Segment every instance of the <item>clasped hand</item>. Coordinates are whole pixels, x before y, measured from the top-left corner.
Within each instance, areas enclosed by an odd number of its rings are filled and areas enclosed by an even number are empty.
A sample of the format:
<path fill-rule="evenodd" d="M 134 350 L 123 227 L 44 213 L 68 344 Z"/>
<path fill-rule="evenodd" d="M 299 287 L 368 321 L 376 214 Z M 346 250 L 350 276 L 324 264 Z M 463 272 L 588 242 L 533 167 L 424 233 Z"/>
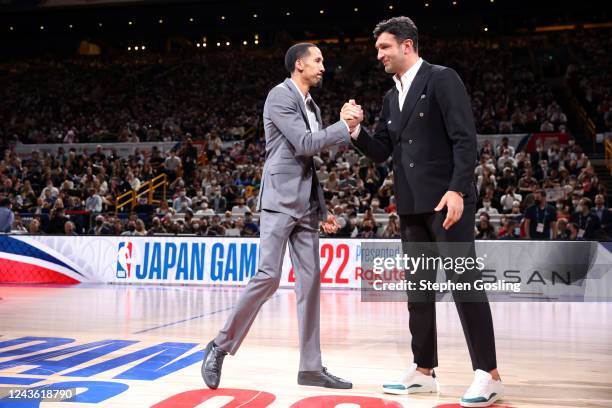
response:
<path fill-rule="evenodd" d="M 342 108 L 340 112 L 340 118 L 348 123 L 350 133 L 353 133 L 357 126 L 362 122 L 364 118 L 363 111 L 360 105 L 357 105 L 354 99 L 348 101 L 350 102 L 345 103 Z"/>

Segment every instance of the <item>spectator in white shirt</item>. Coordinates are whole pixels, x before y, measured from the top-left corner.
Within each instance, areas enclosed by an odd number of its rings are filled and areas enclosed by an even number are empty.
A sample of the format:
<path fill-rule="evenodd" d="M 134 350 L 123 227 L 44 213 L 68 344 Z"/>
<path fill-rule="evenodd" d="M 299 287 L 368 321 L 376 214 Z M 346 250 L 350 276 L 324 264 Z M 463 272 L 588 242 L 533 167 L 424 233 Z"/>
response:
<path fill-rule="evenodd" d="M 497 209 L 491 206 L 491 202 L 490 200 L 486 200 L 484 201 L 483 202 L 483 207 L 477 211 L 477 215 L 479 215 L 484 212 L 485 213 L 486 213 L 490 216 L 494 216 L 499 215 L 499 213 Z"/>
<path fill-rule="evenodd" d="M 208 203 L 204 202 L 203 201 L 200 208 L 196 213 L 196 215 L 201 216 L 213 216 L 215 213 L 213 209 L 211 208 L 209 208 Z"/>
<path fill-rule="evenodd" d="M 93 213 L 100 213 L 102 210 L 102 199 L 100 195 L 96 193 L 94 189 L 90 189 L 89 192 L 89 197 L 86 199 L 85 204 L 85 209 Z"/>
<path fill-rule="evenodd" d="M 507 150 L 509 153 L 509 157 L 514 157 L 515 153 L 515 151 L 514 147 L 510 146 L 508 137 L 504 136 L 501 141 L 501 144 L 497 145 L 496 148 L 496 156 L 498 157 L 502 155 L 503 151 Z"/>
<path fill-rule="evenodd" d="M 40 198 L 41 198 L 45 199 L 46 195 L 45 195 L 47 190 L 50 191 L 50 195 L 53 199 L 57 198 L 59 194 L 59 190 L 55 187 L 54 188 L 52 180 L 48 180 L 46 184 L 46 186 L 41 192 Z"/>
<path fill-rule="evenodd" d="M 134 175 L 132 172 L 128 172 L 127 176 L 126 177 L 127 182 L 128 182 L 133 190 L 137 191 L 139 188 L 141 184 L 140 180 L 136 177 Z"/>
<path fill-rule="evenodd" d="M 502 208 L 503 213 L 510 213 L 515 202 L 522 202 L 522 195 L 516 193 L 516 186 L 511 186 L 507 188 L 506 193 L 502 196 L 500 200 L 500 204 Z"/>
<path fill-rule="evenodd" d="M 510 163 L 513 168 L 517 168 L 516 160 L 510 155 L 510 151 L 506 149 L 507 150 L 503 150 L 502 154 L 499 158 L 497 162 L 497 169 L 501 171 L 505 166 L 506 168 L 506 163 Z"/>
<path fill-rule="evenodd" d="M 250 211 L 248 207 L 245 204 L 245 202 L 243 198 L 238 198 L 236 201 L 236 205 L 232 207 L 231 211 L 232 215 L 243 215 L 248 211 Z"/>

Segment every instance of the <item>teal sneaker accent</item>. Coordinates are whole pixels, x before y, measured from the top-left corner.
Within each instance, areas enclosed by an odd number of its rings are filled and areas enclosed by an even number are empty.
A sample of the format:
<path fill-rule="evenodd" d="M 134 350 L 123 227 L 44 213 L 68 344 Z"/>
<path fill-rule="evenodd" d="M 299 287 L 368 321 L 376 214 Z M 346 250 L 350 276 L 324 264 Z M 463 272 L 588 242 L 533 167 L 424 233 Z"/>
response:
<path fill-rule="evenodd" d="M 413 388 L 418 388 L 423 386 L 419 384 L 413 384 L 408 387 L 405 386 L 401 384 L 383 384 L 383 388 L 393 389 L 400 390 L 405 390 Z"/>
<path fill-rule="evenodd" d="M 471 403 L 477 403 L 486 402 L 490 400 L 498 394 L 494 393 L 493 394 L 492 393 L 488 399 L 487 399 L 483 397 L 467 398 L 462 398 L 461 400 L 462 402 Z"/>

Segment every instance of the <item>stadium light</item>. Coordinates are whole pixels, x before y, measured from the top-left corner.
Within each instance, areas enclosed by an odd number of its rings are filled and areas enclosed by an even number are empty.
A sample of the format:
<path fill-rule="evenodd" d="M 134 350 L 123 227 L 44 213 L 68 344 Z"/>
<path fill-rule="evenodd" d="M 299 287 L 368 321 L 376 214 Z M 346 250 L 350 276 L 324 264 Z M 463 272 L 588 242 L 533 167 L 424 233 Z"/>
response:
<path fill-rule="evenodd" d="M 228 40 L 225 44 L 226 46 L 230 46 L 230 42 Z"/>
<path fill-rule="evenodd" d="M 14 31 L 14 27 L 12 26 L 10 26 L 9 29 L 10 31 Z"/>
<path fill-rule="evenodd" d="M 199 48 L 201 45 L 202 44 L 198 43 L 195 45 Z"/>
<path fill-rule="evenodd" d="M 225 20 L 227 18 L 225 16 L 221 16 L 221 20 Z"/>
<path fill-rule="evenodd" d="M 457 1 L 453 1 L 452 3 L 454 6 L 457 5 Z"/>
<path fill-rule="evenodd" d="M 359 8 L 355 7 L 354 10 L 354 12 L 358 12 L 359 10 Z"/>
<path fill-rule="evenodd" d="M 324 14 L 324 10 L 322 8 L 320 11 L 320 14 Z"/>
<path fill-rule="evenodd" d="M 254 42 L 255 45 L 258 45 L 259 43 L 258 39 L 257 41 L 256 39 Z"/>
<path fill-rule="evenodd" d="M 253 18 L 258 18 L 258 15 L 257 14 L 253 14 Z"/>
<path fill-rule="evenodd" d="M 127 50 L 130 51 L 131 51 L 131 46 L 128 46 Z"/>
<path fill-rule="evenodd" d="M 130 21 L 129 20 L 128 25 L 132 26 L 130 25 L 133 25 L 133 23 L 134 22 Z"/>
<path fill-rule="evenodd" d="M 189 17 L 189 22 L 194 22 L 194 18 L 192 16 L 190 19 Z"/>
<path fill-rule="evenodd" d="M 163 24 L 163 19 L 159 19 L 158 23 L 159 21 L 159 24 Z"/>
<path fill-rule="evenodd" d="M 429 3 L 425 3 L 425 7 L 429 7 Z"/>
<path fill-rule="evenodd" d="M 488 32 L 488 27 L 484 27 L 484 31 L 487 32 Z"/>
<path fill-rule="evenodd" d="M 288 10 L 286 13 L 286 16 L 290 16 L 291 14 Z"/>
<path fill-rule="evenodd" d="M 69 24 L 69 29 L 72 29 L 73 27 L 73 25 L 71 24 Z"/>
<path fill-rule="evenodd" d="M 247 40 L 243 41 L 243 45 L 247 45 L 249 43 L 246 41 Z"/>
<path fill-rule="evenodd" d="M 140 49 L 138 48 L 140 47 L 136 46 L 135 45 L 134 50 L 138 51 Z"/>
<path fill-rule="evenodd" d="M 147 48 L 143 45 L 141 48 L 142 51 L 143 49 L 143 51 Z"/>
<path fill-rule="evenodd" d="M 257 34 L 258 33 L 254 34 L 254 37 L 256 40 L 259 39 L 259 35 Z"/>
<path fill-rule="evenodd" d="M 393 10 L 393 5 L 389 5 L 388 8 L 391 10 Z"/>
<path fill-rule="evenodd" d="M 40 26 L 40 30 L 44 30 L 45 27 L 42 25 Z"/>
<path fill-rule="evenodd" d="M 104 25 L 100 22 L 99 24 L 98 22 L 98 26 L 101 27 Z"/>
<path fill-rule="evenodd" d="M 221 43 L 219 42 L 217 42 L 217 47 L 220 47 L 221 45 Z"/>
<path fill-rule="evenodd" d="M 207 43 L 204 43 L 202 44 L 205 49 L 207 47 Z"/>

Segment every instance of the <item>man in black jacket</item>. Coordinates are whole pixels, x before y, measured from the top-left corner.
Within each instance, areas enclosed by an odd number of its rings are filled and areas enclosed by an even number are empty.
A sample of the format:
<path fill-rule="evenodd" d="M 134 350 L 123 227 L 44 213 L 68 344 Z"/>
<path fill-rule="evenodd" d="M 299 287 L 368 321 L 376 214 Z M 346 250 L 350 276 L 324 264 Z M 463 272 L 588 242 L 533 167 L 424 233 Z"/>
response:
<path fill-rule="evenodd" d="M 382 162 L 393 156 L 394 188 L 404 253 L 415 243 L 432 242 L 443 253 L 443 243 L 462 243 L 469 256 L 475 258 L 474 235 L 475 204 L 477 197 L 474 181 L 474 173 L 477 154 L 476 132 L 469 98 L 461 80 L 455 71 L 449 68 L 430 64 L 418 56 L 418 29 L 408 17 L 396 17 L 378 24 L 374 31 L 378 56 L 388 74 L 392 74 L 395 85 L 384 96 L 382 109 L 375 135 L 371 136 L 362 128 L 351 131 L 352 143 L 364 154 L 376 162 Z M 453 292 L 475 372 L 474 381 L 461 400 L 461 405 L 469 407 L 489 406 L 502 396 L 503 388 L 497 369 L 493 324 L 489 305 L 484 291 L 464 302 L 461 293 Z M 414 363 L 398 381 L 382 385 L 384 392 L 398 394 L 417 392 L 437 392 L 438 386 L 433 369 L 437 364 L 435 309 L 432 293 L 417 294 L 409 292 L 408 306 Z M 461 274 L 446 270 L 449 280 L 468 282 L 481 278 L 481 270 L 474 269 Z M 426 280 L 435 281 L 435 271 L 429 270 Z M 416 277 L 426 276 L 419 272 Z"/>

